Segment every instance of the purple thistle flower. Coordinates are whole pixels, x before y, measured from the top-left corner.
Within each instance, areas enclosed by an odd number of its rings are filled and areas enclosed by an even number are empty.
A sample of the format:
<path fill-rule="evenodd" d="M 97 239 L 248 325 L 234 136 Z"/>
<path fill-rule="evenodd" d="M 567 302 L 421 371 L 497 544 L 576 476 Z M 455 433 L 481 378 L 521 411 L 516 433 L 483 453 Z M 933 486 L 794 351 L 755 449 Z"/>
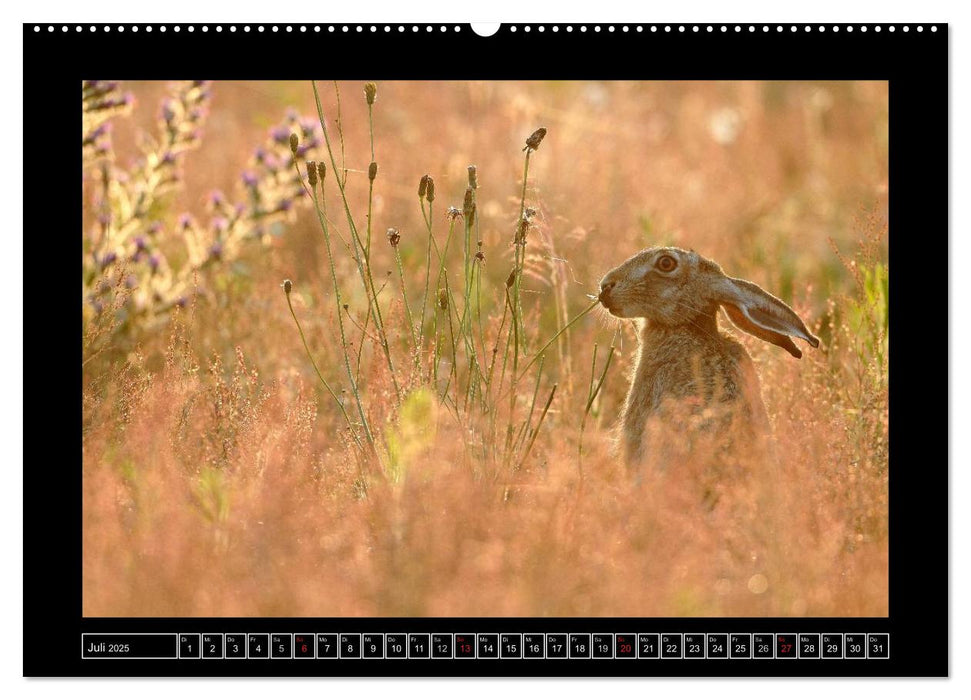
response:
<path fill-rule="evenodd" d="M 171 123 L 175 117 L 175 109 L 173 100 L 167 99 L 162 103 L 161 112 L 162 119 L 167 123 Z"/>
<path fill-rule="evenodd" d="M 166 151 L 163 155 L 161 159 L 161 164 L 166 165 L 174 165 L 176 162 L 176 158 L 175 154 L 170 151 Z"/>
<path fill-rule="evenodd" d="M 244 184 L 248 187 L 253 188 L 257 186 L 258 182 L 258 178 L 256 174 L 251 171 L 247 170 L 242 173 L 242 180 Z"/>
<path fill-rule="evenodd" d="M 311 145 L 305 143 L 298 146 L 296 154 L 298 158 L 304 158 L 311 149 Z"/>
<path fill-rule="evenodd" d="M 193 219 L 190 213 L 182 213 L 178 219 L 179 225 L 183 230 L 188 228 L 193 225 Z"/>
<path fill-rule="evenodd" d="M 157 235 L 162 229 L 162 225 L 160 222 L 156 221 L 149 226 L 147 230 L 150 235 L 153 236 Z"/>
<path fill-rule="evenodd" d="M 299 114 L 297 110 L 291 107 L 286 110 L 286 118 L 289 123 L 293 123 L 297 122 L 299 118 Z"/>
<path fill-rule="evenodd" d="M 256 149 L 254 154 L 255 160 L 260 163 L 261 163 L 265 160 L 267 153 L 266 149 L 261 146 Z"/>
<path fill-rule="evenodd" d="M 219 207 L 226 203 L 225 197 L 223 193 L 219 190 L 214 190 L 209 193 L 208 198 L 208 204 L 213 207 Z"/>
<path fill-rule="evenodd" d="M 280 201 L 278 206 L 278 210 L 284 212 L 288 212 L 292 209 L 293 205 L 293 201 L 289 198 L 285 198 Z"/>
<path fill-rule="evenodd" d="M 212 219 L 212 227 L 217 233 L 221 233 L 225 232 L 228 228 L 228 220 L 224 217 L 216 217 Z"/>
<path fill-rule="evenodd" d="M 90 303 L 94 310 L 96 314 L 101 314 L 104 308 L 103 304 L 100 300 L 96 299 L 90 299 Z"/>
<path fill-rule="evenodd" d="M 185 307 L 187 303 L 187 299 L 185 296 L 181 296 L 176 300 L 175 305 L 181 308 Z"/>
<path fill-rule="evenodd" d="M 136 250 L 140 251 L 144 251 L 146 248 L 146 239 L 142 236 L 136 236 L 134 239 Z"/>
<path fill-rule="evenodd" d="M 125 277 L 125 286 L 129 289 L 133 289 L 137 287 L 138 281 L 134 275 L 130 274 Z"/>
<path fill-rule="evenodd" d="M 223 251 L 223 246 L 221 242 L 217 241 L 210 247 L 210 255 L 213 259 L 218 260 L 220 259 Z"/>
<path fill-rule="evenodd" d="M 158 270 L 160 263 L 160 257 L 156 254 L 154 254 L 149 257 L 148 264 L 153 273 Z"/>
<path fill-rule="evenodd" d="M 102 269 L 103 269 L 114 263 L 117 259 L 117 255 L 114 251 L 110 251 L 102 257 L 101 264 Z"/>
<path fill-rule="evenodd" d="M 273 141 L 281 145 L 285 145 L 289 144 L 290 134 L 290 130 L 285 126 L 279 126 L 272 130 L 271 134 Z"/>

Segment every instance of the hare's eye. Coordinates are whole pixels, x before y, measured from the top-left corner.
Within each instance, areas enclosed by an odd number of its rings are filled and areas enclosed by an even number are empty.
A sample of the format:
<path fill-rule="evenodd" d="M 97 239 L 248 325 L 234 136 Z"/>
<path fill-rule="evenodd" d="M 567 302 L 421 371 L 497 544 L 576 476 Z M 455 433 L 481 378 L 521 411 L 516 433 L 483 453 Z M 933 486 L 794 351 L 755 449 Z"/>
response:
<path fill-rule="evenodd" d="M 669 255 L 663 255 L 656 261 L 656 267 L 663 272 L 672 272 L 677 266 L 677 262 L 675 258 Z"/>

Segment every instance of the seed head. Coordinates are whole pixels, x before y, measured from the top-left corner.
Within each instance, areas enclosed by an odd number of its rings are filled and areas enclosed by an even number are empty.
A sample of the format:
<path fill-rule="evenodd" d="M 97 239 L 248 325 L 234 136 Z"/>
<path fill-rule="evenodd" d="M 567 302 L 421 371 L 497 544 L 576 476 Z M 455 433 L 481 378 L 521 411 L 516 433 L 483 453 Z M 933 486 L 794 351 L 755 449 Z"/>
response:
<path fill-rule="evenodd" d="M 289 137 L 289 145 L 292 155 L 296 156 L 298 151 L 299 145 L 299 139 L 296 133 L 291 133 Z"/>
<path fill-rule="evenodd" d="M 377 163 L 372 161 L 369 166 L 368 175 L 370 183 L 371 182 L 375 181 L 378 170 L 378 166 Z"/>
<path fill-rule="evenodd" d="M 438 291 L 438 303 L 439 307 L 443 310 L 447 310 L 449 305 L 448 300 L 448 294 L 447 289 L 441 287 Z"/>
<path fill-rule="evenodd" d="M 529 225 L 529 221 L 525 218 L 522 218 L 518 226 L 514 242 L 517 245 L 525 245 Z"/>
<path fill-rule="evenodd" d="M 516 276 L 516 269 L 514 268 L 509 274 L 506 281 L 505 285 L 507 289 L 512 287 L 515 282 Z"/>
<path fill-rule="evenodd" d="M 318 181 L 318 177 L 317 166 L 314 161 L 307 161 L 307 170 L 308 182 L 311 188 L 311 189 L 315 188 Z"/>
<path fill-rule="evenodd" d="M 320 161 L 317 165 L 317 169 L 319 180 L 322 185 L 326 175 L 326 166 L 324 162 Z"/>
<path fill-rule="evenodd" d="M 367 82 L 364 87 L 366 99 L 368 105 L 373 105 L 375 101 L 376 97 L 377 87 L 374 82 Z"/>
<path fill-rule="evenodd" d="M 398 229 L 392 227 L 387 229 L 387 236 L 388 240 L 392 247 L 397 247 L 400 241 L 401 236 Z"/>
<path fill-rule="evenodd" d="M 429 175 L 425 173 L 422 177 L 419 184 L 418 193 L 419 198 L 423 198 L 425 196 L 427 189 L 427 184 L 429 179 Z"/>
<path fill-rule="evenodd" d="M 425 195 L 428 202 L 431 203 L 434 201 L 435 195 L 435 189 L 433 177 L 429 176 L 427 178 L 427 184 L 426 191 Z"/>
<path fill-rule="evenodd" d="M 544 127 L 540 127 L 530 135 L 530 136 L 526 141 L 526 146 L 523 150 L 527 150 L 536 151 L 547 133 L 547 129 Z"/>
<path fill-rule="evenodd" d="M 469 187 L 474 190 L 477 189 L 477 166 L 473 164 L 468 166 L 468 179 Z"/>
<path fill-rule="evenodd" d="M 474 199 L 474 190 L 472 186 L 469 186 L 466 191 L 463 204 L 463 213 L 469 226 L 473 225 L 476 211 L 476 207 Z"/>
<path fill-rule="evenodd" d="M 292 290 L 292 283 L 290 279 L 285 279 L 282 286 L 286 294 L 289 295 Z"/>
<path fill-rule="evenodd" d="M 475 259 L 480 262 L 484 262 L 485 258 L 484 254 L 480 249 L 475 255 Z"/>

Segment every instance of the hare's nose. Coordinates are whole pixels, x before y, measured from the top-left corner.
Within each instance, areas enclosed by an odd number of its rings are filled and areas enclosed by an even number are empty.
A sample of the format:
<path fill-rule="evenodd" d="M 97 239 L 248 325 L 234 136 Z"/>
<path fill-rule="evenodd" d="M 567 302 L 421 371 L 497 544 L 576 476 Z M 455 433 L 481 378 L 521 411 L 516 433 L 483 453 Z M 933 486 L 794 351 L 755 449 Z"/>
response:
<path fill-rule="evenodd" d="M 601 281 L 599 298 L 602 302 L 606 298 L 609 293 L 616 285 L 616 281 L 609 281 L 605 279 Z"/>

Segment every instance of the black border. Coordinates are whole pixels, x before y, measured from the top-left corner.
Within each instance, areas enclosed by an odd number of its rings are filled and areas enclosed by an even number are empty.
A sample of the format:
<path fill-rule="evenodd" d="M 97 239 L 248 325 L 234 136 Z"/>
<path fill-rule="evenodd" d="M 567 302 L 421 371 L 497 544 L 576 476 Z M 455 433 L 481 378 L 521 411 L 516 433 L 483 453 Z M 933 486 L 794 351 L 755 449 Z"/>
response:
<path fill-rule="evenodd" d="M 405 32 L 370 24 L 327 25 L 267 24 L 233 25 L 166 25 L 165 32 L 102 25 L 24 25 L 25 335 L 25 376 L 38 388 L 25 394 L 25 412 L 33 421 L 31 458 L 24 463 L 24 674 L 28 676 L 250 675 L 371 676 L 445 675 L 826 676 L 944 676 L 949 671 L 948 486 L 945 421 L 930 406 L 946 406 L 946 364 L 928 362 L 928 328 L 947 328 L 946 305 L 921 299 L 946 299 L 945 277 L 897 268 L 891 278 L 891 355 L 890 618 L 466 619 L 110 619 L 81 617 L 80 402 L 76 391 L 52 400 L 41 384 L 80 382 L 80 362 L 65 348 L 78 348 L 80 321 L 76 300 L 80 215 L 77 87 L 84 78 L 149 79 L 311 79 L 329 67 L 341 79 L 683 79 L 889 80 L 890 90 L 890 248 L 893 258 L 915 239 L 938 251 L 948 227 L 948 25 L 865 25 L 782 25 L 743 25 L 673 24 L 556 25 L 503 27 L 494 37 L 478 37 L 468 25 L 405 25 Z M 299 632 L 784 632 L 890 632 L 890 660 L 531 661 L 527 660 L 189 661 L 82 660 L 77 646 L 82 632 Z M 918 283 L 921 295 L 908 298 L 904 290 Z M 919 417 L 920 433 L 909 427 Z"/>

